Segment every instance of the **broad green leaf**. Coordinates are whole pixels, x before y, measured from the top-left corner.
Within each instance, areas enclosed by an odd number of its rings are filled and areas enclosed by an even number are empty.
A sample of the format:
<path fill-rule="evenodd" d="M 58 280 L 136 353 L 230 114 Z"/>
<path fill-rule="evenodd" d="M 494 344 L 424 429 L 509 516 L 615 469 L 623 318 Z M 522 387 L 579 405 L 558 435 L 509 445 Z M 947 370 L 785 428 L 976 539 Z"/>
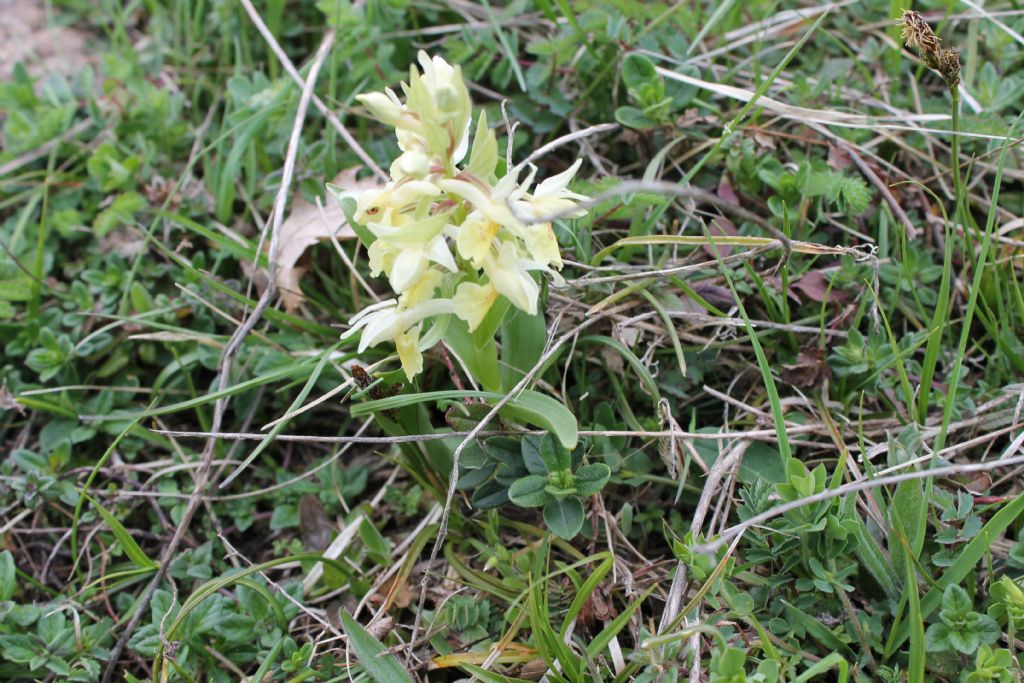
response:
<path fill-rule="evenodd" d="M 609 466 L 603 463 L 596 463 L 581 467 L 574 475 L 573 480 L 577 491 L 577 495 L 581 497 L 586 497 L 594 494 L 601 490 L 607 483 L 610 477 L 611 471 Z"/>
<path fill-rule="evenodd" d="M 562 472 L 571 469 L 571 454 L 565 449 L 558 446 L 550 434 L 546 434 L 541 437 L 539 451 L 541 457 L 547 468 L 548 472 Z"/>
<path fill-rule="evenodd" d="M 901 538 L 905 540 L 914 559 L 919 555 L 923 539 L 921 535 L 921 523 L 926 511 L 926 505 L 922 480 L 911 480 L 898 483 L 888 512 L 890 533 L 888 534 L 889 550 L 896 572 L 902 574 L 904 570 L 903 564 L 905 560 Z"/>
<path fill-rule="evenodd" d="M 546 323 L 544 311 L 540 310 L 533 316 L 517 309 L 512 309 L 503 318 L 501 324 L 501 362 L 500 373 L 502 386 L 507 389 L 514 387 L 538 362 L 543 354 L 547 336 Z"/>
<path fill-rule="evenodd" d="M 521 507 L 538 507 L 544 505 L 552 500 L 552 496 L 544 490 L 548 482 L 546 477 L 538 475 L 530 475 L 514 482 L 508 491 L 508 500 Z"/>
<path fill-rule="evenodd" d="M 544 520 L 549 529 L 559 537 L 568 540 L 573 539 L 583 526 L 585 516 L 582 504 L 579 499 L 572 497 L 567 497 L 560 500 L 552 500 L 544 506 Z"/>
<path fill-rule="evenodd" d="M 389 653 L 386 647 L 346 612 L 343 608 L 339 612 L 343 627 L 352 648 L 355 652 L 362 667 L 371 678 L 377 683 L 413 683 L 413 680 L 394 655 Z"/>
<path fill-rule="evenodd" d="M 634 89 L 651 82 L 658 78 L 657 72 L 653 63 L 648 57 L 638 53 L 631 53 L 624 59 L 622 69 L 622 78 L 627 87 Z"/>
<path fill-rule="evenodd" d="M 549 471 L 540 451 L 541 438 L 535 435 L 527 435 L 522 438 L 521 443 L 521 455 L 523 463 L 531 474 L 542 475 L 546 475 Z"/>
<path fill-rule="evenodd" d="M 617 122 L 629 128 L 637 129 L 641 130 L 653 127 L 657 123 L 636 107 L 630 106 L 621 106 L 616 109 L 614 113 Z"/>
<path fill-rule="evenodd" d="M 12 553 L 8 550 L 4 550 L 0 555 L 0 602 L 10 600 L 14 592 L 16 585 L 16 569 Z"/>
<path fill-rule="evenodd" d="M 9 301 L 27 301 L 31 298 L 32 284 L 32 279 L 26 275 L 19 275 L 12 278 L 0 279 L 0 300 Z"/>
<path fill-rule="evenodd" d="M 530 390 L 524 390 L 514 397 L 499 411 L 500 415 L 540 427 L 554 433 L 564 447 L 571 450 L 576 446 L 578 439 L 578 428 L 575 416 L 560 402 L 546 395 Z M 392 410 L 406 406 L 431 401 L 476 398 L 493 403 L 501 400 L 505 396 L 492 392 L 450 390 L 408 394 L 370 401 L 350 407 L 352 418 L 386 410 Z"/>

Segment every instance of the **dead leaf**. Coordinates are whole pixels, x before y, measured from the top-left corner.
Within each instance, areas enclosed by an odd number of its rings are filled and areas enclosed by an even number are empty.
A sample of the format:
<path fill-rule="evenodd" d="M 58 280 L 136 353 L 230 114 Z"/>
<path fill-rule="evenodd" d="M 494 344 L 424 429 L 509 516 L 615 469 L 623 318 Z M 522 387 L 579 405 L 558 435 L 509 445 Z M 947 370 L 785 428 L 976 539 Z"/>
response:
<path fill-rule="evenodd" d="M 701 282 L 693 285 L 693 291 L 709 304 L 717 308 L 727 310 L 734 305 L 735 301 L 731 291 L 729 288 L 707 282 Z M 701 306 L 697 311 L 701 312 L 704 310 Z"/>
<path fill-rule="evenodd" d="M 333 526 L 327 516 L 324 507 L 317 496 L 310 494 L 305 494 L 299 500 L 298 509 L 300 524 L 300 533 L 305 549 L 312 551 L 321 551 L 327 548 L 330 544 L 335 532 Z"/>
<path fill-rule="evenodd" d="M 604 581 L 588 596 L 577 617 L 577 623 L 588 629 L 597 624 L 602 625 L 608 623 L 617 616 L 617 612 L 611 602 L 608 587 Z"/>
<path fill-rule="evenodd" d="M 849 298 L 845 291 L 834 287 L 829 292 L 829 280 L 823 270 L 810 270 L 792 284 L 792 288 L 802 293 L 806 299 L 818 303 L 824 302 L 827 298 L 834 301 L 842 302 Z"/>
<path fill-rule="evenodd" d="M 674 480 L 678 477 L 680 469 L 680 449 L 677 436 L 660 437 L 658 450 L 661 458 L 666 467 L 669 477 Z M 682 432 L 682 429 L 671 413 L 671 408 L 668 400 L 663 398 L 658 404 L 660 421 L 660 428 L 663 432 L 667 427 L 670 432 Z"/>
<path fill-rule="evenodd" d="M 24 414 L 25 408 L 15 400 L 15 398 L 8 390 L 5 381 L 0 387 L 0 411 L 13 410 L 20 414 Z"/>
<path fill-rule="evenodd" d="M 716 192 L 719 197 L 730 204 L 738 206 L 740 203 L 739 198 L 727 173 L 723 173 L 720 178 Z"/>
<path fill-rule="evenodd" d="M 321 208 L 301 198 L 296 198 L 293 203 L 291 213 L 281 225 L 278 259 L 277 284 L 287 312 L 295 312 L 303 301 L 299 281 L 307 269 L 297 265 L 306 250 L 320 241 L 329 239 L 332 233 L 337 240 L 354 239 L 356 235 L 346 221 L 341 207 L 333 197 L 326 197 Z M 358 166 L 344 170 L 331 183 L 347 190 L 373 189 L 379 187 L 377 181 L 371 178 L 361 180 L 356 178 Z"/>
<path fill-rule="evenodd" d="M 964 489 L 976 496 L 987 492 L 991 487 L 993 482 L 990 474 L 985 472 L 977 472 L 963 477 L 961 483 Z"/>
<path fill-rule="evenodd" d="M 526 680 L 538 680 L 542 678 L 549 668 L 547 661 L 541 658 L 537 658 L 521 665 L 518 672 L 516 672 L 516 677 Z"/>
<path fill-rule="evenodd" d="M 827 163 L 830 168 L 836 171 L 841 171 L 851 165 L 852 161 L 847 151 L 840 147 L 829 144 L 829 149 L 827 157 Z"/>
<path fill-rule="evenodd" d="M 128 261 L 134 258 L 144 249 L 146 242 L 145 236 L 133 227 L 124 226 L 114 230 L 100 238 L 98 245 L 100 250 L 105 253 L 115 252 Z"/>
<path fill-rule="evenodd" d="M 753 135 L 753 137 L 756 143 L 761 147 L 768 150 L 775 150 L 777 146 L 774 136 L 756 129 Z"/>
<path fill-rule="evenodd" d="M 831 370 L 826 358 L 826 350 L 819 347 L 805 347 L 799 351 L 795 364 L 783 365 L 782 377 L 787 383 L 806 388 L 820 388 L 830 376 Z"/>
<path fill-rule="evenodd" d="M 381 640 L 394 629 L 395 621 L 391 616 L 383 615 L 381 618 L 373 621 L 369 624 L 366 630 L 375 638 Z"/>
<path fill-rule="evenodd" d="M 736 236 L 738 231 L 734 224 L 728 219 L 722 216 L 715 216 L 710 222 L 707 227 L 708 232 L 712 238 L 723 236 Z M 715 247 L 723 259 L 732 254 L 733 250 L 731 246 L 716 244 Z M 711 258 L 716 258 L 715 250 L 710 244 L 706 244 L 701 247 Z"/>
<path fill-rule="evenodd" d="M 383 583 L 378 589 L 376 593 L 369 598 L 371 603 L 385 606 L 385 610 L 393 606 L 403 610 L 413 602 L 413 593 L 407 581 L 396 574 Z"/>

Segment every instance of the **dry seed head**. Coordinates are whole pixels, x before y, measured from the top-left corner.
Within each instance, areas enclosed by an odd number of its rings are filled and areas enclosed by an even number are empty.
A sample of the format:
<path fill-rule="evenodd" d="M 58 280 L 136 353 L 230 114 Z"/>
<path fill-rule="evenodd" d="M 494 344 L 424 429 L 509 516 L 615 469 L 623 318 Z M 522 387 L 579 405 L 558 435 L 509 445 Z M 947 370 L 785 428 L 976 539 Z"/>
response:
<path fill-rule="evenodd" d="M 946 82 L 949 89 L 954 90 L 959 85 L 960 71 L 960 66 L 959 51 L 955 49 L 942 49 L 939 56 L 938 70 Z"/>
<path fill-rule="evenodd" d="M 934 33 L 929 25 L 918 12 L 910 10 L 904 10 L 901 21 L 902 27 L 901 37 L 908 47 L 919 49 L 925 59 L 938 53 L 941 41 Z"/>
<path fill-rule="evenodd" d="M 959 52 L 955 49 L 941 49 L 941 41 L 929 25 L 918 12 L 910 10 L 904 10 L 901 22 L 902 29 L 901 36 L 908 48 L 915 48 L 919 50 L 922 59 L 927 66 L 940 72 L 950 90 L 954 89 L 958 86 L 960 69 Z"/>

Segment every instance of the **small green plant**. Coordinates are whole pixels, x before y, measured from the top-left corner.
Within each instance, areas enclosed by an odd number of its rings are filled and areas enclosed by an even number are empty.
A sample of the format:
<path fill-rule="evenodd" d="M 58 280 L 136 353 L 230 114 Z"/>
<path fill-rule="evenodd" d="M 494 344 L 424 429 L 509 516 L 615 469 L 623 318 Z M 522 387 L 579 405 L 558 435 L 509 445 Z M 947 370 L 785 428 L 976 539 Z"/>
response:
<path fill-rule="evenodd" d="M 963 588 L 955 584 L 947 587 L 943 594 L 939 616 L 940 622 L 929 626 L 925 635 L 926 647 L 928 651 L 935 652 L 955 651 L 966 655 L 974 654 L 980 646 L 995 643 L 999 638 L 1000 630 L 994 619 L 973 610 L 973 602 Z"/>
<path fill-rule="evenodd" d="M 633 105 L 622 106 L 616 109 L 615 116 L 620 123 L 630 128 L 645 129 L 670 123 L 674 114 L 678 112 L 688 104 L 694 93 L 691 87 L 676 81 L 666 82 L 649 58 L 639 53 L 631 53 L 622 62 L 622 79 L 627 88 L 629 98 Z"/>
<path fill-rule="evenodd" d="M 713 653 L 709 674 L 709 683 L 775 683 L 778 679 L 779 671 L 777 662 L 765 660 L 761 662 L 752 674 L 746 672 L 746 654 L 744 650 L 734 647 L 726 646 Z"/>
<path fill-rule="evenodd" d="M 975 670 L 967 675 L 966 683 L 1012 683 L 1015 679 L 1014 671 L 1017 671 L 1011 651 L 1002 648 L 994 650 L 987 645 L 982 645 L 978 650 L 975 662 Z"/>
<path fill-rule="evenodd" d="M 530 474 L 515 481 L 509 488 L 509 499 L 515 504 L 522 507 L 542 507 L 545 521 L 552 532 L 565 539 L 572 539 L 582 528 L 584 517 L 582 500 L 600 491 L 610 479 L 610 469 L 605 463 L 594 463 L 575 468 L 572 454 L 549 435 L 545 435 L 535 447 L 531 444 L 523 450 L 524 461 Z"/>

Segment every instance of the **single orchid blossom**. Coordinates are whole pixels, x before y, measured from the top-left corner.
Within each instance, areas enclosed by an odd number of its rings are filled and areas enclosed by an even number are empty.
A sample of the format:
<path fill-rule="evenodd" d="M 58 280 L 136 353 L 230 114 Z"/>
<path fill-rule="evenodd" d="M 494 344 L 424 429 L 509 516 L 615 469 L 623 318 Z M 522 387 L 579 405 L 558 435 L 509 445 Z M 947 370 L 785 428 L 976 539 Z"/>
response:
<path fill-rule="evenodd" d="M 520 257 L 516 246 L 511 242 L 503 242 L 496 257 L 489 254 L 483 265 L 483 269 L 494 289 L 507 298 L 518 308 L 531 315 L 536 315 L 539 292 L 539 286 L 529 271 L 539 269 L 538 264 Z"/>
<path fill-rule="evenodd" d="M 467 323 L 470 332 L 475 331 L 482 321 L 499 295 L 498 291 L 489 283 L 482 285 L 466 282 L 460 284 L 453 299 L 456 315 Z"/>
<path fill-rule="evenodd" d="M 366 308 L 349 321 L 351 328 L 340 338 L 344 339 L 360 331 L 362 332 L 358 349 L 359 353 L 384 341 L 395 342 L 404 371 L 410 380 L 422 370 L 422 354 L 418 344 L 420 323 L 427 318 L 456 312 L 451 299 L 431 299 L 409 307 L 404 307 L 392 298 Z"/>

